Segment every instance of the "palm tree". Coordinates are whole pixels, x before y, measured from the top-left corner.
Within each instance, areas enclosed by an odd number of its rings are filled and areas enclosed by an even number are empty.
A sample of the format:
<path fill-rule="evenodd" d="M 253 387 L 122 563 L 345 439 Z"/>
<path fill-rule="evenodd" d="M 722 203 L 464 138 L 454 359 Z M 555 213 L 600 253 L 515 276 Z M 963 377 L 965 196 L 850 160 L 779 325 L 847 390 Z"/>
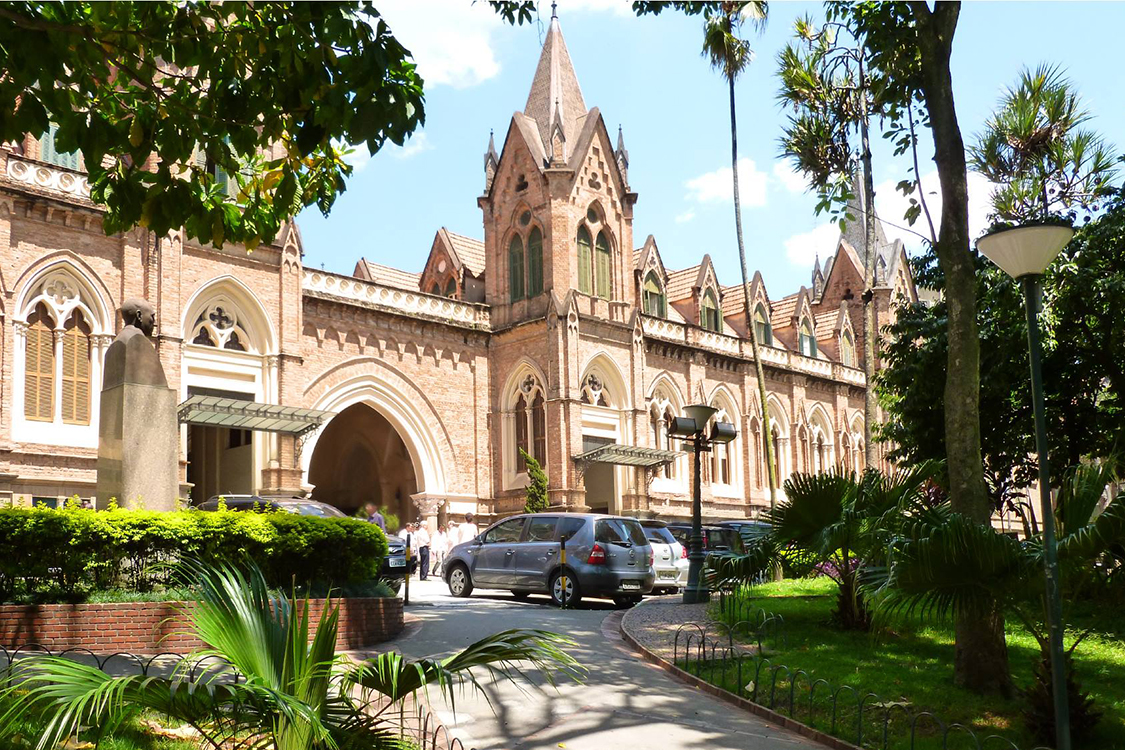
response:
<path fill-rule="evenodd" d="M 749 42 L 738 35 L 742 26 L 748 23 L 757 31 L 764 29 L 768 16 L 768 3 L 761 0 L 720 2 L 715 10 L 706 12 L 704 26 L 704 41 L 702 53 L 723 76 L 728 83 L 731 128 L 733 191 L 736 232 L 742 280 L 744 319 L 749 332 L 762 413 L 762 435 L 769 482 L 771 511 L 775 508 L 778 482 L 770 432 L 766 387 L 758 340 L 751 311 L 750 290 L 742 226 L 738 170 L 737 128 L 735 96 L 735 81 L 755 57 Z"/>
<path fill-rule="evenodd" d="M 863 475 L 837 470 L 816 474 L 795 473 L 785 484 L 786 499 L 770 514 L 770 529 L 765 535 L 747 540 L 746 555 L 730 556 L 716 562 L 718 578 L 729 582 L 746 584 L 758 579 L 767 568 L 783 558 L 796 568 L 819 572 L 832 578 L 837 584 L 839 591 L 833 618 L 840 626 L 849 629 L 867 629 L 871 622 L 859 584 L 861 573 L 865 566 L 883 561 L 887 540 L 904 510 L 923 503 L 926 486 L 941 468 L 938 462 L 924 462 L 908 470 L 886 475 L 869 468 Z"/>
<path fill-rule="evenodd" d="M 460 686 L 480 688 L 473 670 L 482 669 L 494 677 L 513 679 L 528 664 L 553 684 L 557 673 L 579 680 L 585 670 L 563 649 L 573 641 L 542 630 L 511 629 L 483 639 L 447 659 L 408 660 L 392 651 L 355 664 L 335 652 L 339 609 L 326 603 L 310 642 L 308 600 L 297 603 L 271 593 L 260 570 L 187 563 L 182 574 L 200 588 L 198 603 L 188 613 L 191 631 L 208 646 L 182 661 L 169 677 L 134 675 L 112 677 L 99 669 L 63 657 L 32 656 L 12 666 L 10 687 L 0 694 L 0 706 L 10 706 L 0 720 L 0 735 L 32 716 L 44 721 L 37 750 L 52 748 L 83 727 L 94 727 L 100 737 L 146 709 L 191 726 L 214 749 L 235 746 L 299 750 L 358 747 L 369 748 L 400 747 L 399 731 L 392 721 L 403 700 L 420 689 L 435 684 L 451 703 Z"/>
<path fill-rule="evenodd" d="M 1054 716 L 1051 694 L 1049 642 L 1042 597 L 1042 538 L 1037 534 L 1018 541 L 943 505 L 937 508 L 910 511 L 888 545 L 888 565 L 865 571 L 861 587 L 874 606 L 876 617 L 886 619 L 917 613 L 924 617 L 984 613 L 999 605 L 1017 619 L 1039 643 L 1041 658 L 1031 686 L 1027 691 L 1029 725 L 1045 742 L 1054 739 Z M 1116 477 L 1112 462 L 1099 466 L 1079 466 L 1067 472 L 1060 485 L 1055 511 L 1058 533 L 1058 555 L 1065 603 L 1075 601 L 1083 584 L 1089 581 L 1095 562 L 1108 556 L 1116 567 L 1125 564 L 1125 492 L 1120 492 L 1099 512 L 1108 485 Z M 1076 740 L 1096 723 L 1098 714 L 1075 680 L 1071 656 L 1089 631 L 1075 638 L 1067 652 L 1067 676 L 1072 732 Z"/>

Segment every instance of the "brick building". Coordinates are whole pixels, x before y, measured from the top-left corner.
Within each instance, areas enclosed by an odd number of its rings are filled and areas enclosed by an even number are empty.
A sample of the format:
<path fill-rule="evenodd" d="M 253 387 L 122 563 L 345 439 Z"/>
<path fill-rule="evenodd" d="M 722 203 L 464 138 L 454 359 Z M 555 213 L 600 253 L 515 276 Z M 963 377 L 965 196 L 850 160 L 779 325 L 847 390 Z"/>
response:
<path fill-rule="evenodd" d="M 371 500 L 405 517 L 473 511 L 488 517 L 521 509 L 527 477 L 518 447 L 541 460 L 550 478 L 550 502 L 559 507 L 683 517 L 689 514 L 689 460 L 667 436 L 667 421 L 686 405 L 705 400 L 738 428 L 738 439 L 706 458 L 703 491 L 708 517 L 743 517 L 769 502 L 763 440 L 774 440 L 780 476 L 838 465 L 861 468 L 863 453 L 862 292 L 862 228 L 842 237 L 813 270 L 809 285 L 788 296 L 771 297 L 759 273 L 751 281 L 752 321 L 744 319 L 741 285 L 722 284 L 708 255 L 690 269 L 665 269 L 655 237 L 634 238 L 629 161 L 620 131 L 613 140 L 598 109 L 586 107 L 558 23 L 552 20 L 524 110 L 513 115 L 499 154 L 491 140 L 484 158 L 483 241 L 439 228 L 420 275 L 360 260 L 352 277 L 303 268 L 300 230 L 291 223 L 272 245 L 246 250 L 199 245 L 176 232 L 160 238 L 143 229 L 105 237 L 101 209 L 90 201 L 80 155 L 56 153 L 51 133 L 0 149 L 0 476 L 0 503 L 27 504 L 94 495 L 101 361 L 120 323 L 114 310 L 128 297 L 144 296 L 157 307 L 156 344 L 171 386 L 181 394 L 181 482 L 196 499 L 222 493 L 305 491 L 350 511 Z M 879 238 L 877 302 L 883 324 L 896 294 L 917 299 L 902 245 Z M 747 325 L 757 326 L 769 396 L 766 406 L 759 402 Z"/>

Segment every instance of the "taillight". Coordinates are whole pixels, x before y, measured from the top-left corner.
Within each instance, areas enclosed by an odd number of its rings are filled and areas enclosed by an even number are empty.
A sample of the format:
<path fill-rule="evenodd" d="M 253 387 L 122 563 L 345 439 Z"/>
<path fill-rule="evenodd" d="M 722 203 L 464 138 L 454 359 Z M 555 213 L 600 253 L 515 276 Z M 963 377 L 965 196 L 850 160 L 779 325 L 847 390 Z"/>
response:
<path fill-rule="evenodd" d="M 589 564 L 606 564 L 606 556 L 605 551 L 599 544 L 595 543 L 589 555 L 587 562 Z"/>
<path fill-rule="evenodd" d="M 650 550 L 648 558 L 648 566 L 653 567 L 655 559 L 654 551 L 650 546 Z"/>
<path fill-rule="evenodd" d="M 681 546 L 681 557 L 682 559 L 686 559 L 688 558 L 688 554 L 686 546 L 682 545 Z"/>

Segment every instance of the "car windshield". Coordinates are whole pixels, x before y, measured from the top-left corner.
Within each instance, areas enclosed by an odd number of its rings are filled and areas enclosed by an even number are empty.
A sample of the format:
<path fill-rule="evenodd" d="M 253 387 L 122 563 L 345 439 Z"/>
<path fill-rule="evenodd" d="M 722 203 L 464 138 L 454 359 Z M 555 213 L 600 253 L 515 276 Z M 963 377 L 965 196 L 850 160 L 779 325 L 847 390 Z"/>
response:
<path fill-rule="evenodd" d="M 639 523 L 629 519 L 599 519 L 596 525 L 595 536 L 595 541 L 626 546 L 641 545 L 647 545 L 647 539 Z"/>
<path fill-rule="evenodd" d="M 668 545 L 676 543 L 676 539 L 667 528 L 661 527 L 644 527 L 645 535 L 649 542 Z"/>
<path fill-rule="evenodd" d="M 733 530 L 728 528 L 712 528 L 706 530 L 707 540 L 707 547 L 710 549 L 716 549 L 735 550 L 737 547 L 737 536 Z"/>
<path fill-rule="evenodd" d="M 310 516 L 333 517 L 347 517 L 344 513 L 338 509 L 332 506 L 316 503 L 281 503 L 281 508 L 295 514 Z"/>

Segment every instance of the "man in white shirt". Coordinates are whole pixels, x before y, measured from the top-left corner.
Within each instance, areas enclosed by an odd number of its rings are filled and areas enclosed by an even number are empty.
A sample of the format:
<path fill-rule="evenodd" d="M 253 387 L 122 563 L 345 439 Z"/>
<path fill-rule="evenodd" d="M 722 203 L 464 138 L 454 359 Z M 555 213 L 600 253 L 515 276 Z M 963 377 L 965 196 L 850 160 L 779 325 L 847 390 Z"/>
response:
<path fill-rule="evenodd" d="M 419 562 L 419 578 L 424 581 L 428 579 L 429 568 L 430 546 L 430 538 L 426 524 L 423 522 L 415 524 L 415 528 L 413 539 L 416 543 L 417 547 Z"/>

